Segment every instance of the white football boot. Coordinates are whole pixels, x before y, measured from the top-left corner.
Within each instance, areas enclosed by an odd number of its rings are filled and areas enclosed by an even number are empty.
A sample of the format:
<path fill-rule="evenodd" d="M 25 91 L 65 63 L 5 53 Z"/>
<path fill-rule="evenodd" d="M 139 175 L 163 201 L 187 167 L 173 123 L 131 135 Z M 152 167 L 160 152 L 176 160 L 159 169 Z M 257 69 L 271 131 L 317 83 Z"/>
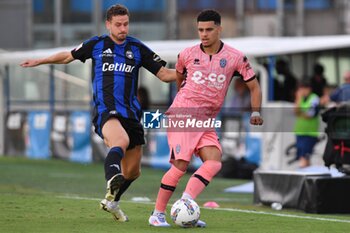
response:
<path fill-rule="evenodd" d="M 204 221 L 198 220 L 197 224 L 196 222 L 196 227 L 205 228 L 206 227 L 206 223 Z"/>
<path fill-rule="evenodd" d="M 120 187 L 121 187 L 125 180 L 123 175 L 120 173 L 117 174 L 112 177 L 112 178 L 107 181 L 107 192 L 105 196 L 105 200 L 106 199 L 111 202 L 114 201 L 116 195 Z"/>
<path fill-rule="evenodd" d="M 128 218 L 126 214 L 120 209 L 119 204 L 118 202 L 114 201 L 108 201 L 107 199 L 103 199 L 100 203 L 100 208 L 112 214 L 115 220 L 121 222 L 127 222 L 128 220 Z"/>
<path fill-rule="evenodd" d="M 152 213 L 150 217 L 149 218 L 149 224 L 150 226 L 161 227 L 170 227 L 171 225 L 167 223 L 165 216 L 165 214 L 163 213 Z"/>

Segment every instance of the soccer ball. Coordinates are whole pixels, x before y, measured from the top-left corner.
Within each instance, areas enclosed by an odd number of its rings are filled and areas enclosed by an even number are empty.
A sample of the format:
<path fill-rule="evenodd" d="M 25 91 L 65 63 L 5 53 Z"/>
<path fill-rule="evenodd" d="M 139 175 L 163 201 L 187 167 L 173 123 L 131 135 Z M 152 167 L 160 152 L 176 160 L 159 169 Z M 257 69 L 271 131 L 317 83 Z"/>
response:
<path fill-rule="evenodd" d="M 171 209 L 171 217 L 174 223 L 179 226 L 186 228 L 190 227 L 194 227 L 198 221 L 200 216 L 200 209 L 198 205 L 194 200 L 188 199 L 178 199 L 173 205 Z"/>

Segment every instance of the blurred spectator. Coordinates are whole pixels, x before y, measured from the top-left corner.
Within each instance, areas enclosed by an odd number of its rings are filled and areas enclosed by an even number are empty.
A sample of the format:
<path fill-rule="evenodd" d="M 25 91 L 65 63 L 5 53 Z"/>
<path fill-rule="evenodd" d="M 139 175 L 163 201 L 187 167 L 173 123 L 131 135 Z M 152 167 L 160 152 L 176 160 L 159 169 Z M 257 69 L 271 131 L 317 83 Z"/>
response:
<path fill-rule="evenodd" d="M 313 75 L 311 79 L 311 84 L 312 92 L 316 94 L 320 97 L 322 97 L 325 93 L 325 89 L 327 86 L 327 81 L 323 74 L 324 72 L 324 67 L 320 64 L 315 64 L 314 67 L 314 71 Z"/>
<path fill-rule="evenodd" d="M 148 90 L 146 88 L 142 86 L 141 85 L 138 89 L 137 96 L 139 102 L 141 106 L 142 111 L 150 109 L 150 102 Z"/>
<path fill-rule="evenodd" d="M 329 97 L 331 101 L 338 103 L 344 102 L 346 101 L 350 101 L 350 71 L 346 71 L 343 76 L 344 82 L 343 84 L 332 92 Z"/>
<path fill-rule="evenodd" d="M 279 59 L 276 63 L 276 70 L 278 74 L 283 76 L 283 82 L 281 86 L 275 88 L 277 96 L 280 96 L 280 99 L 274 98 L 277 100 L 282 100 L 290 102 L 294 102 L 295 97 L 295 93 L 297 85 L 297 80 L 294 75 L 290 70 L 289 65 L 287 61 L 283 59 Z"/>
<path fill-rule="evenodd" d="M 228 106 L 230 110 L 231 111 L 235 112 L 240 113 L 244 111 L 250 111 L 251 103 L 250 93 L 248 88 L 243 79 L 239 78 L 235 78 L 233 88 L 234 92 L 231 100 L 230 101 Z"/>
<path fill-rule="evenodd" d="M 319 123 L 318 114 L 319 98 L 316 94 L 312 92 L 311 81 L 303 79 L 299 85 L 296 95 L 295 107 L 296 121 L 294 127 L 294 131 L 296 135 L 297 158 L 299 161 L 299 165 L 301 168 L 305 167 L 310 166 L 310 158 L 312 154 L 314 147 L 318 140 L 318 135 Z"/>

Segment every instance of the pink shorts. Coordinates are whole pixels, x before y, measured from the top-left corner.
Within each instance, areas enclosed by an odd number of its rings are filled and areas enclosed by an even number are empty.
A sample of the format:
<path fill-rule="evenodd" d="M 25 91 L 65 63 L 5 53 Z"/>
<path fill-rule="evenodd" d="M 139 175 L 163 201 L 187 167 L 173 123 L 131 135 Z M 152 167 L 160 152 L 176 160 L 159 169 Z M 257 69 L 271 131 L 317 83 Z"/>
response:
<path fill-rule="evenodd" d="M 170 148 L 170 162 L 173 160 L 184 160 L 190 162 L 193 154 L 197 156 L 200 149 L 207 146 L 214 146 L 218 148 L 222 155 L 222 149 L 217 135 L 215 131 L 207 131 L 203 132 L 167 132 L 169 148 Z"/>

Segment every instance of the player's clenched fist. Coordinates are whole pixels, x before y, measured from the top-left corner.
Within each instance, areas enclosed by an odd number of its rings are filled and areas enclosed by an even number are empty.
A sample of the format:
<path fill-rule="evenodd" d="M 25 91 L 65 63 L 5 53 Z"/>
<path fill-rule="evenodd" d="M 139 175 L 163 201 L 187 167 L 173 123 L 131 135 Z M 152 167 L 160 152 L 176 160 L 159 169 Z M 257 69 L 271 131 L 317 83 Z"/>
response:
<path fill-rule="evenodd" d="M 255 125 L 262 125 L 263 123 L 263 118 L 261 117 L 259 112 L 253 112 L 251 115 L 250 120 L 250 124 Z"/>

